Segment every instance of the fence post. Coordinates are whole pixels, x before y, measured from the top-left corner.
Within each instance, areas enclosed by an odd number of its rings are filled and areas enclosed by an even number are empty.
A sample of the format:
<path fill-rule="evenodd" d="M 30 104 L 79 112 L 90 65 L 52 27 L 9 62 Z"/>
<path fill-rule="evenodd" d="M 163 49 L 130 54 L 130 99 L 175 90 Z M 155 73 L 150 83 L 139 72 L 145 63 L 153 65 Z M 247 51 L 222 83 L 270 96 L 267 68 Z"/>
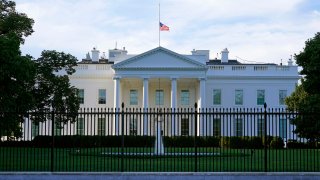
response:
<path fill-rule="evenodd" d="M 267 139 L 268 141 L 267 134 L 267 105 L 268 104 L 264 103 L 264 163 L 265 161 L 264 167 L 265 165 L 264 169 L 266 173 L 268 170 L 268 163 L 267 159 L 268 161 L 267 154 L 267 146 L 268 144 Z"/>
<path fill-rule="evenodd" d="M 51 172 L 55 171 L 54 170 L 54 135 L 55 137 L 54 130 L 54 122 L 55 124 L 54 118 L 55 120 L 54 115 L 54 111 L 52 108 L 51 115 L 52 124 L 51 129 L 52 138 L 51 147 Z"/>
<path fill-rule="evenodd" d="M 121 108 L 122 106 L 121 117 L 121 172 L 124 172 L 124 104 L 122 101 Z"/>
<path fill-rule="evenodd" d="M 198 171 L 197 166 L 198 161 L 197 154 L 197 142 L 196 140 L 198 131 L 197 128 L 198 128 L 197 123 L 197 118 L 198 114 L 197 109 L 197 104 L 196 102 L 194 106 L 195 110 L 194 116 L 195 118 L 195 129 L 194 142 L 195 158 L 195 172 L 196 172 Z"/>

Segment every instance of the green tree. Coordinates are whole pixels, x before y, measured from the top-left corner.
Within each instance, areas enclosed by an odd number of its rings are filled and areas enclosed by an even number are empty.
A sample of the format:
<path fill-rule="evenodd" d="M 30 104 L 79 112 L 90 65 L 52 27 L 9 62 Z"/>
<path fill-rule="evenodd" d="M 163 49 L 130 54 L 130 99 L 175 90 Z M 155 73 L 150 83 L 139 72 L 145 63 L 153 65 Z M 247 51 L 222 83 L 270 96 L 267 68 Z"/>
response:
<path fill-rule="evenodd" d="M 68 75 L 72 75 L 75 71 L 74 66 L 76 66 L 77 59 L 73 56 L 62 52 L 52 51 L 46 50 L 42 52 L 41 57 L 35 60 L 36 68 L 36 75 L 35 82 L 36 82 L 34 94 L 35 104 L 34 111 L 43 111 L 52 110 L 59 113 L 59 115 L 55 116 L 56 125 L 60 125 L 69 121 L 74 122 L 79 108 L 79 103 L 77 95 L 77 89 L 70 84 Z M 47 120 L 43 117 L 39 116 L 32 119 L 36 122 L 41 122 Z"/>
<path fill-rule="evenodd" d="M 32 26 L 34 22 L 24 14 L 16 12 L 14 1 L 0 0 L 0 65 L 1 63 L 0 72 L 0 112 L 19 111 L 23 112 L 29 109 L 33 105 L 32 91 L 34 83 L 35 69 L 34 64 L 29 56 L 21 56 L 20 48 L 20 44 L 24 42 L 24 38 L 31 34 L 33 31 Z M 23 120 L 23 116 L 16 114 L 8 114 L 0 113 L 0 134 L 19 136 L 21 135 L 21 129 L 19 125 Z"/>
<path fill-rule="evenodd" d="M 34 32 L 32 27 L 34 23 L 34 19 L 28 18 L 26 14 L 17 12 L 15 8 L 16 5 L 15 2 L 11 1 L 4 0 L 0 0 L 0 37 L 3 36 L 13 35 L 14 34 L 20 41 L 22 43 L 24 42 L 24 38 L 30 35 Z"/>
<path fill-rule="evenodd" d="M 0 135 L 13 136 L 17 137 L 21 136 L 21 124 L 24 120 L 28 111 L 37 111 L 54 110 L 63 114 L 55 117 L 57 124 L 64 123 L 68 121 L 75 121 L 76 114 L 79 108 L 79 104 L 75 88 L 70 85 L 68 76 L 76 71 L 71 67 L 76 66 L 76 58 L 72 55 L 54 51 L 43 51 L 40 58 L 35 60 L 30 56 L 21 56 L 20 44 L 23 44 L 26 37 L 32 34 L 33 30 L 32 28 L 34 21 L 25 14 L 17 12 L 15 8 L 15 1 L 0 0 L 0 91 Z M 30 118 L 36 123 L 47 120 L 47 118 L 38 116 Z"/>
<path fill-rule="evenodd" d="M 298 110 L 300 114 L 290 122 L 296 126 L 295 132 L 301 137 L 306 138 L 310 141 L 314 141 L 319 140 L 320 136 L 320 119 L 319 115 L 320 109 L 320 52 L 320 34 L 318 31 L 313 38 L 309 39 L 305 42 L 305 47 L 301 53 L 295 55 L 296 63 L 303 68 L 300 73 L 303 77 L 300 85 L 296 87 L 295 92 L 285 100 L 287 105 L 290 110 Z"/>

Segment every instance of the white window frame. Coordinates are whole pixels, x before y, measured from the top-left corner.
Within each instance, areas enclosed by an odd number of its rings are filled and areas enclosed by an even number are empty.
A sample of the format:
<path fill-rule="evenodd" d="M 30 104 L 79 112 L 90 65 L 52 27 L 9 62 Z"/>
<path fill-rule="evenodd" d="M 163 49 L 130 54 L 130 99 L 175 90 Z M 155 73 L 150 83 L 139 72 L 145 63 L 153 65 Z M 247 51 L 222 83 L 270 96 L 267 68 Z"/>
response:
<path fill-rule="evenodd" d="M 106 89 L 99 89 L 98 92 L 98 104 L 106 104 Z M 104 94 L 101 94 L 102 93 Z"/>
<path fill-rule="evenodd" d="M 222 94 L 221 89 L 213 89 L 213 105 L 221 105 L 221 103 L 222 97 L 221 99 Z"/>

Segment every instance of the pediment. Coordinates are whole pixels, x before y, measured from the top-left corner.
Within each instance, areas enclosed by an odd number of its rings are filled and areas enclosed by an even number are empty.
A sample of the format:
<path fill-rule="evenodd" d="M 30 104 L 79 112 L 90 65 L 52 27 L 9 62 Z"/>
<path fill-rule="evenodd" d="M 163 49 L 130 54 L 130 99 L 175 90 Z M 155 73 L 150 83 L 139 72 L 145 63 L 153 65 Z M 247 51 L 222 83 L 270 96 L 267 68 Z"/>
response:
<path fill-rule="evenodd" d="M 194 60 L 174 52 L 169 50 L 162 47 L 157 47 L 159 48 L 156 48 L 141 54 L 128 59 L 113 65 L 113 69 L 117 70 L 124 69 L 159 69 L 190 69 L 205 70 L 207 69 L 206 65 Z"/>

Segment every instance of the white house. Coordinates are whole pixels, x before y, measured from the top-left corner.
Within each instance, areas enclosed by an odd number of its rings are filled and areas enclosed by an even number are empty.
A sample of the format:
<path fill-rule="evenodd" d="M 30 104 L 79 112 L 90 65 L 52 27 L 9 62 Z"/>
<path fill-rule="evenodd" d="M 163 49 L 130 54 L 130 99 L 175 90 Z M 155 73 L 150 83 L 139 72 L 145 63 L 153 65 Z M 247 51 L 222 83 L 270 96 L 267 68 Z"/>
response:
<path fill-rule="evenodd" d="M 285 107 L 283 99 L 294 90 L 299 78 L 297 66 L 294 66 L 289 58 L 288 65 L 266 64 L 243 64 L 236 60 L 229 59 L 228 55 L 229 51 L 225 48 L 221 53 L 221 59 L 209 59 L 209 50 L 195 50 L 191 51 L 191 55 L 182 55 L 162 47 L 158 47 L 144 53 L 136 55 L 129 55 L 125 49 L 121 50 L 119 49 L 109 50 L 109 57 L 107 60 L 105 55 L 99 57 L 99 51 L 95 49 L 92 50 L 92 59 L 88 53 L 86 58 L 79 62 L 74 75 L 70 76 L 71 82 L 74 86 L 80 89 L 80 94 L 83 101 L 80 107 L 120 107 L 120 103 L 124 102 L 125 107 L 139 107 L 143 108 L 158 107 L 178 108 L 183 107 L 193 107 L 196 101 L 200 108 L 231 107 L 248 107 L 252 108 L 257 107 L 262 107 L 265 101 L 272 108 Z"/>
<path fill-rule="evenodd" d="M 293 92 L 299 79 L 298 69 L 289 58 L 288 65 L 266 64 L 245 64 L 233 59 L 229 59 L 227 47 L 221 51 L 221 59 L 209 59 L 209 50 L 194 50 L 188 55 L 183 55 L 162 47 L 157 47 L 141 54 L 135 55 L 128 54 L 126 48 L 109 50 L 108 58 L 95 48 L 77 65 L 75 74 L 70 76 L 71 84 L 79 89 L 79 96 L 81 103 L 81 108 L 120 108 L 122 101 L 126 108 L 170 108 L 174 109 L 193 108 L 196 102 L 199 108 L 263 108 L 265 101 L 269 108 L 285 108 L 284 99 Z M 195 125 L 199 126 L 197 135 L 235 136 L 256 136 L 262 134 L 264 125 L 263 117 L 226 117 L 215 117 L 208 119 L 204 116 L 200 116 L 196 125 L 190 117 L 184 118 L 172 116 L 162 120 L 164 135 L 195 135 Z M 119 117 L 101 118 L 92 115 L 88 117 L 79 117 L 78 122 L 74 124 L 68 124 L 63 130 L 63 134 L 104 135 L 119 135 L 121 127 Z M 125 134 L 154 135 L 157 119 L 143 116 L 145 117 L 130 117 L 130 122 L 124 124 Z M 277 117 L 268 122 L 268 134 L 281 136 L 286 139 L 294 138 L 292 133 L 292 128 L 287 117 L 281 118 Z"/>
<path fill-rule="evenodd" d="M 91 58 L 88 52 L 86 58 L 79 62 L 76 73 L 70 77 L 72 84 L 80 90 L 81 108 L 103 108 L 107 107 L 120 108 L 120 104 L 123 102 L 126 108 L 192 108 L 196 102 L 199 108 L 262 108 L 265 102 L 267 103 L 269 108 L 285 108 L 284 99 L 294 90 L 299 78 L 297 66 L 294 66 L 290 58 L 287 65 L 267 64 L 243 64 L 236 60 L 230 59 L 228 55 L 229 51 L 225 48 L 221 53 L 221 59 L 209 59 L 209 50 L 193 50 L 190 55 L 183 55 L 162 47 L 158 47 L 144 53 L 136 55 L 129 55 L 125 49 L 117 49 L 109 50 L 109 56 L 107 59 L 104 53 L 101 57 L 98 50 L 93 48 Z M 192 126 L 192 122 L 180 122 L 176 123 L 172 121 L 167 123 L 167 130 L 166 134 L 170 135 L 193 134 Z M 212 129 L 213 123 L 199 123 L 199 135 L 205 135 L 214 133 L 207 129 Z M 145 119 L 136 123 L 139 128 L 135 131 L 150 133 L 148 129 L 149 120 Z M 114 134 L 118 134 L 119 127 L 119 123 L 116 118 L 113 127 Z M 174 131 L 174 126 L 178 126 L 181 130 Z M 286 118 L 285 127 L 290 126 Z M 280 123 L 275 123 L 275 129 Z M 245 131 L 239 134 L 245 135 Z M 106 128 L 108 129 L 108 123 L 102 123 L 107 124 Z M 223 120 L 221 120 L 220 124 L 223 124 Z M 132 129 L 132 127 L 127 127 L 127 129 Z M 230 134 L 236 134 L 236 131 Z M 256 122 L 257 126 L 260 122 Z"/>

